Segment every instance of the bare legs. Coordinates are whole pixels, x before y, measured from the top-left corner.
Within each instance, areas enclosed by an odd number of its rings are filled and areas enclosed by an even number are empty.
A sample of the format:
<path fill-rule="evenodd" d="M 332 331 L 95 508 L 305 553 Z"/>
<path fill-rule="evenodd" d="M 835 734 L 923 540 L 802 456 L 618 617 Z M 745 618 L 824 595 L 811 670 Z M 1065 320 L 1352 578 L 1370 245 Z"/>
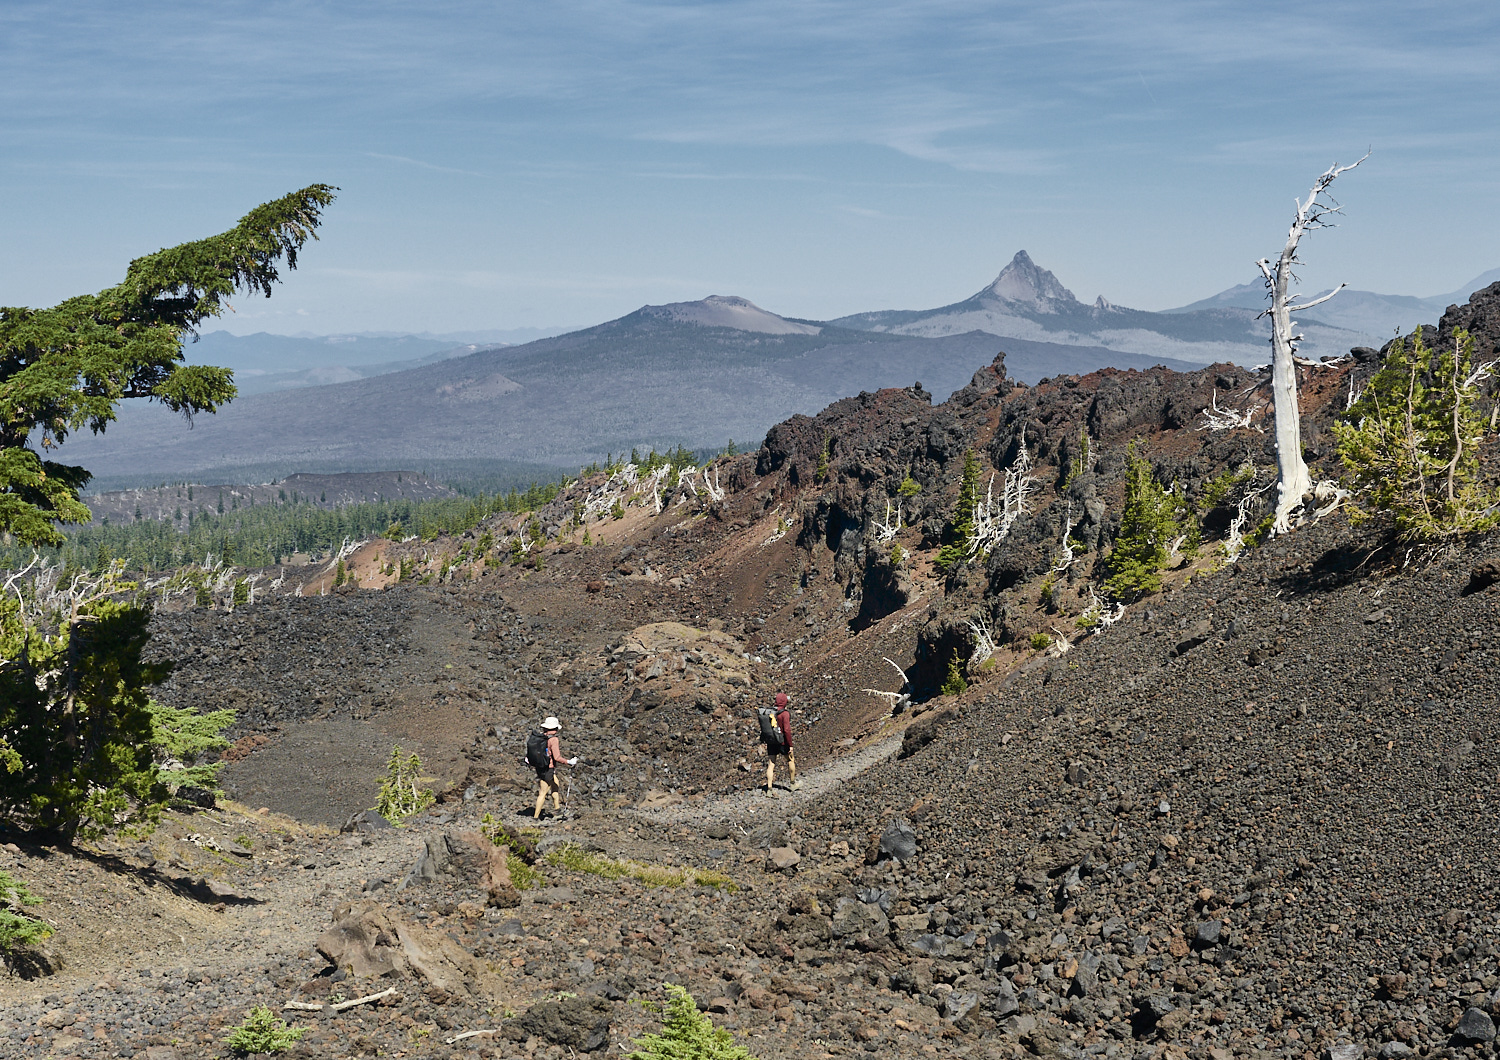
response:
<path fill-rule="evenodd" d="M 775 756 L 771 755 L 768 760 L 768 765 L 766 777 L 766 789 L 768 793 L 772 793 L 775 768 L 774 762 Z M 796 774 L 795 755 L 789 751 L 787 755 L 788 770 L 790 775 L 790 783 L 795 787 L 796 781 Z"/>
<path fill-rule="evenodd" d="M 561 807 L 560 792 L 560 786 L 549 785 L 547 779 L 541 779 L 539 795 L 536 800 L 534 818 L 539 819 L 542 812 L 547 795 L 550 790 L 553 800 L 554 812 L 559 812 Z"/>

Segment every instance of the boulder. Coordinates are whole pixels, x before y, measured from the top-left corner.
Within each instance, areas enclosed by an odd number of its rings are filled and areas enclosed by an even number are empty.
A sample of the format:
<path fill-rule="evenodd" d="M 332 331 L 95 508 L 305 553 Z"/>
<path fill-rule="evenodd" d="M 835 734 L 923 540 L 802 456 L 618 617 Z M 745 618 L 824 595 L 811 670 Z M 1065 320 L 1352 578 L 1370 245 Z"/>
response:
<path fill-rule="evenodd" d="M 516 1020 L 507 1022 L 504 1034 L 510 1040 L 520 1042 L 534 1036 L 572 1050 L 593 1052 L 609 1045 L 609 1028 L 613 1014 L 612 1003 L 597 995 L 543 1002 L 534 1006 Z"/>
<path fill-rule="evenodd" d="M 374 809 L 365 809 L 357 812 L 349 817 L 340 830 L 343 833 L 369 833 L 392 828 L 391 823 Z"/>
<path fill-rule="evenodd" d="M 1472 1044 L 1492 1042 L 1496 1036 L 1496 1028 L 1489 1014 L 1477 1007 L 1470 1007 L 1463 1013 L 1453 1035 L 1459 1042 Z"/>
<path fill-rule="evenodd" d="M 831 931 L 834 938 L 842 939 L 851 944 L 857 941 L 884 940 L 890 935 L 890 923 L 878 904 L 868 903 L 845 897 L 838 900 L 831 919 Z"/>
<path fill-rule="evenodd" d="M 391 976 L 420 977 L 433 987 L 454 994 L 473 993 L 481 973 L 479 963 L 448 936 L 405 921 L 390 909 L 372 900 L 364 900 L 337 908 L 332 925 L 317 939 L 316 949 L 331 964 L 359 978 Z"/>
<path fill-rule="evenodd" d="M 785 846 L 777 846 L 770 849 L 768 853 L 767 864 L 768 871 L 787 871 L 793 869 L 801 861 L 800 856 L 793 848 Z"/>
<path fill-rule="evenodd" d="M 888 821 L 880 837 L 878 850 L 881 859 L 894 859 L 900 861 L 908 861 L 916 856 L 918 849 L 916 834 L 910 823 L 901 817 L 896 817 Z"/>

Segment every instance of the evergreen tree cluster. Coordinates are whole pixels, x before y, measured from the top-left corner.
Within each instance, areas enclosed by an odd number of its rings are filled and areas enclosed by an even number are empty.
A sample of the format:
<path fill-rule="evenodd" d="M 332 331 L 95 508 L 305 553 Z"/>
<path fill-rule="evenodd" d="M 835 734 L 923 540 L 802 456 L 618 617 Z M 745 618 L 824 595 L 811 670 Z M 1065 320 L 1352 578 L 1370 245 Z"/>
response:
<path fill-rule="evenodd" d="M 417 501 L 409 499 L 357 503 L 328 511 L 304 499 L 291 499 L 219 513 L 211 510 L 191 512 L 180 531 L 169 522 L 149 520 L 120 525 L 91 525 L 67 533 L 60 544 L 42 550 L 46 556 L 76 570 L 98 570 L 117 559 L 134 571 L 161 571 L 208 563 L 210 556 L 226 564 L 244 567 L 270 567 L 296 553 L 328 553 L 345 541 L 411 534 L 430 541 L 440 534 L 457 535 L 473 528 L 492 513 L 533 511 L 555 498 L 564 485 L 559 481 L 501 493 Z M 0 568 L 25 566 L 35 550 L 16 543 L 0 547 Z"/>

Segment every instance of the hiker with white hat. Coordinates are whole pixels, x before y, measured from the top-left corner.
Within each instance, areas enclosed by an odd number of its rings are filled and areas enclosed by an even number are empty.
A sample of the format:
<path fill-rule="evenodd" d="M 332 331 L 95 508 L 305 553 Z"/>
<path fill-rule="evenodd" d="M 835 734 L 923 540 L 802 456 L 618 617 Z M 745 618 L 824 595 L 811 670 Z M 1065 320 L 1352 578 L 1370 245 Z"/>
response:
<path fill-rule="evenodd" d="M 559 735 L 561 724 L 555 716 L 549 716 L 543 721 L 541 730 L 528 737 L 526 758 L 528 763 L 536 770 L 540 786 L 535 806 L 535 818 L 540 820 L 547 794 L 551 792 L 555 813 L 561 812 L 561 788 L 556 775 L 556 766 L 561 762 L 573 767 L 578 763 L 577 757 L 565 760 L 560 746 Z"/>

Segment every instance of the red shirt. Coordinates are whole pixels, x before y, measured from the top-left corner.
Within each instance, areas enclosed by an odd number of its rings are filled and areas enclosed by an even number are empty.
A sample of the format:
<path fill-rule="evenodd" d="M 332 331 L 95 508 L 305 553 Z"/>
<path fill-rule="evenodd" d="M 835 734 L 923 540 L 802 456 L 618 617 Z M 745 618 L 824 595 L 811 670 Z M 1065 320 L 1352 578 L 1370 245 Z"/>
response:
<path fill-rule="evenodd" d="M 554 768 L 560 763 L 564 761 L 560 746 L 560 741 L 558 735 L 554 734 L 547 739 L 547 750 L 549 762 L 549 768 Z"/>
<path fill-rule="evenodd" d="M 785 746 L 790 750 L 792 747 L 792 737 L 790 721 L 790 713 L 789 708 L 783 708 L 777 712 L 776 719 L 778 725 L 783 735 Z"/>

